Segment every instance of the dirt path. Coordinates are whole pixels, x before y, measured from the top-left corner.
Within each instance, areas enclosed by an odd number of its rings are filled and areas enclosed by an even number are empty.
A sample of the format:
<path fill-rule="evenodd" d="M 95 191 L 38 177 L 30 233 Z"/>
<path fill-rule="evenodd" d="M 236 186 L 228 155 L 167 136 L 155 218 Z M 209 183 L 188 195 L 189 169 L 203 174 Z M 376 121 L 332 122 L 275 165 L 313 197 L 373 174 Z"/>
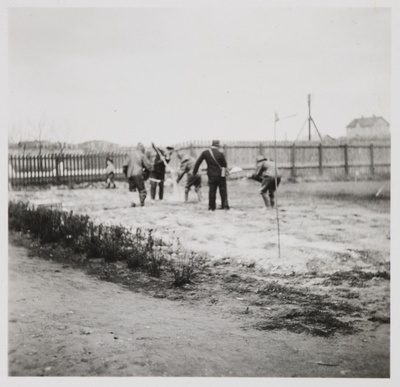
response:
<path fill-rule="evenodd" d="M 222 308 L 216 309 L 202 303 L 196 304 L 154 298 L 129 291 L 118 285 L 101 281 L 58 263 L 28 256 L 27 249 L 9 244 L 9 375 L 16 376 L 224 376 L 303 377 L 389 378 L 389 325 L 385 324 L 350 336 L 337 336 L 328 339 L 283 331 L 259 331 L 252 329 L 244 329 L 244 316 L 221 313 Z"/>

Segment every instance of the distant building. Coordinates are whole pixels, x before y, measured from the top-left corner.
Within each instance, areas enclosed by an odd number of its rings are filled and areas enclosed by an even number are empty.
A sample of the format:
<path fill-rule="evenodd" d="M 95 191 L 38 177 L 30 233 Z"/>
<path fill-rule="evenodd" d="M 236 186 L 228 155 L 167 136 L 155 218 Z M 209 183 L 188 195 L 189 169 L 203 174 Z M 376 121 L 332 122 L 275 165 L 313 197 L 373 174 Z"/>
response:
<path fill-rule="evenodd" d="M 116 152 L 120 151 L 120 146 L 116 144 L 110 142 L 98 140 L 94 140 L 92 141 L 88 141 L 78 144 L 78 147 L 83 149 L 87 152 Z"/>
<path fill-rule="evenodd" d="M 353 120 L 346 128 L 346 138 L 375 138 L 390 137 L 390 124 L 382 117 L 376 117 L 374 114 L 373 117 L 363 117 Z"/>

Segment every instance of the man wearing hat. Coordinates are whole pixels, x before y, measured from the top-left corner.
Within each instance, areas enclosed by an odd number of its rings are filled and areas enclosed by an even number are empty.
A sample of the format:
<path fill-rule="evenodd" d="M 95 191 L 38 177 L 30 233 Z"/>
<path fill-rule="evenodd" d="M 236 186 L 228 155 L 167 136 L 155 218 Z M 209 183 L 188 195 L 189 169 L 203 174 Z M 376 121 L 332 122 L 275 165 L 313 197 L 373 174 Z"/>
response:
<path fill-rule="evenodd" d="M 197 160 L 193 169 L 193 175 L 197 175 L 198 170 L 202 162 L 205 160 L 207 164 L 207 171 L 209 190 L 209 210 L 214 211 L 216 208 L 216 191 L 219 189 L 221 200 L 221 208 L 228 210 L 229 208 L 227 193 L 226 175 L 227 167 L 227 163 L 224 154 L 219 150 L 220 146 L 219 140 L 213 140 L 212 143 L 211 148 L 203 151 Z"/>
<path fill-rule="evenodd" d="M 127 158 L 124 163 L 123 167 L 124 173 L 128 179 L 129 187 L 129 191 L 133 192 L 137 190 L 139 194 L 140 204 L 142 208 L 145 205 L 145 201 L 147 194 L 145 187 L 144 171 L 145 172 L 151 171 L 152 166 L 149 160 L 145 154 L 145 149 L 142 143 L 138 143 L 137 147 Z M 132 207 L 136 207 L 136 203 L 132 202 Z"/>
<path fill-rule="evenodd" d="M 172 146 L 168 146 L 165 151 L 157 147 L 152 143 L 152 145 L 156 152 L 156 156 L 155 158 L 152 172 L 150 174 L 150 191 L 151 199 L 155 201 L 157 186 L 158 184 L 159 190 L 159 200 L 163 200 L 164 186 L 165 175 L 166 169 L 166 165 L 170 162 L 172 153 L 174 149 Z"/>
<path fill-rule="evenodd" d="M 252 174 L 251 178 L 257 181 L 261 182 L 261 190 L 260 192 L 264 201 L 266 207 L 269 207 L 268 195 L 269 197 L 271 207 L 274 207 L 275 203 L 275 192 L 281 181 L 281 176 L 275 162 L 267 159 L 264 155 L 258 155 L 257 158 L 257 162 L 256 169 L 254 174 Z"/>

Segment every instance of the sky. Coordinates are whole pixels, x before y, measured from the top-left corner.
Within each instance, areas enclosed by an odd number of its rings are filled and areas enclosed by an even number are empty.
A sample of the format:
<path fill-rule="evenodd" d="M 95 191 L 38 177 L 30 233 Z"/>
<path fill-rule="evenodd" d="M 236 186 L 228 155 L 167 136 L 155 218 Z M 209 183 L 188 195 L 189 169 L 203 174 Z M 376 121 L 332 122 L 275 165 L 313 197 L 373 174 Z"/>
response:
<path fill-rule="evenodd" d="M 311 114 L 321 134 L 337 137 L 346 135 L 346 126 L 355 118 L 379 115 L 391 123 L 391 8 L 294 8 L 260 7 L 227 7 L 177 8 L 30 8 L 8 8 L 8 131 L 12 139 L 36 139 L 40 136 L 50 140 L 76 143 L 91 140 L 103 140 L 129 146 L 138 142 L 166 145 L 189 141 L 219 139 L 223 141 L 274 140 L 274 111 L 279 117 L 294 116 L 278 122 L 276 128 L 277 140 L 292 140 L 309 135 L 307 125 L 299 132 L 308 116 L 307 95 L 311 93 Z M 314 129 L 311 138 L 318 139 Z"/>

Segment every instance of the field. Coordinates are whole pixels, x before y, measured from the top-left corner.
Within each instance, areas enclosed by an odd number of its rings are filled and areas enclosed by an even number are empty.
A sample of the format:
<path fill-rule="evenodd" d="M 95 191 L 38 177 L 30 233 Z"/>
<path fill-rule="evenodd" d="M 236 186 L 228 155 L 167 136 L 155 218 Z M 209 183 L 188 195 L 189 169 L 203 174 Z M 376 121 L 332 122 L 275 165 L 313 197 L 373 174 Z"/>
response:
<path fill-rule="evenodd" d="M 83 269 L 95 279 L 89 278 L 76 269 L 78 258 L 66 265 L 68 252 L 39 246 L 28 240 L 23 243 L 18 235 L 10 234 L 10 322 L 10 372 L 14 375 L 131 375 L 218 376 L 389 377 L 390 275 L 390 181 L 283 183 L 279 192 L 280 254 L 278 247 L 276 210 L 263 208 L 258 184 L 247 180 L 229 181 L 228 190 L 231 210 L 208 212 L 206 200 L 198 204 L 193 193 L 188 204 L 177 201 L 176 193 L 168 186 L 164 202 L 147 200 L 144 208 L 130 208 L 131 200 L 138 202 L 137 193 L 129 193 L 125 183 L 119 183 L 117 190 L 105 190 L 102 184 L 78 186 L 73 189 L 62 187 L 45 190 L 11 191 L 9 199 L 37 202 L 55 199 L 62 202 L 63 208 L 88 215 L 98 222 L 121 225 L 132 228 L 153 229 L 157 236 L 203 254 L 210 259 L 210 264 L 193 284 L 182 289 L 174 289 L 161 281 L 128 273 L 122 264 L 104 265 L 94 259 Z M 110 329 L 118 314 L 118 346 L 115 337 L 109 342 L 100 333 Z M 38 310 L 30 302 L 16 302 L 23 298 L 23 289 L 29 289 L 38 301 Z M 30 335 L 25 356 L 19 345 L 25 328 Z M 38 326 L 43 324 L 49 327 L 48 334 L 35 337 Z M 35 352 L 35 366 L 29 366 L 27 353 Z M 62 343 L 67 330 L 70 334 L 71 348 Z M 129 352 L 132 345 L 136 346 L 139 361 Z M 24 325 L 20 313 L 29 316 L 30 323 Z M 73 307 L 69 304 L 75 297 L 80 299 Z M 95 282 L 96 278 L 116 283 Z M 52 289 L 51 294 L 45 291 L 46 284 Z M 136 311 L 134 316 L 129 315 L 130 307 Z M 243 351 L 238 359 L 233 353 Z M 44 261 L 37 256 L 59 262 Z M 90 315 L 84 313 L 93 306 Z M 34 281 L 40 270 L 42 276 Z M 59 361 L 67 359 L 68 366 Z"/>

